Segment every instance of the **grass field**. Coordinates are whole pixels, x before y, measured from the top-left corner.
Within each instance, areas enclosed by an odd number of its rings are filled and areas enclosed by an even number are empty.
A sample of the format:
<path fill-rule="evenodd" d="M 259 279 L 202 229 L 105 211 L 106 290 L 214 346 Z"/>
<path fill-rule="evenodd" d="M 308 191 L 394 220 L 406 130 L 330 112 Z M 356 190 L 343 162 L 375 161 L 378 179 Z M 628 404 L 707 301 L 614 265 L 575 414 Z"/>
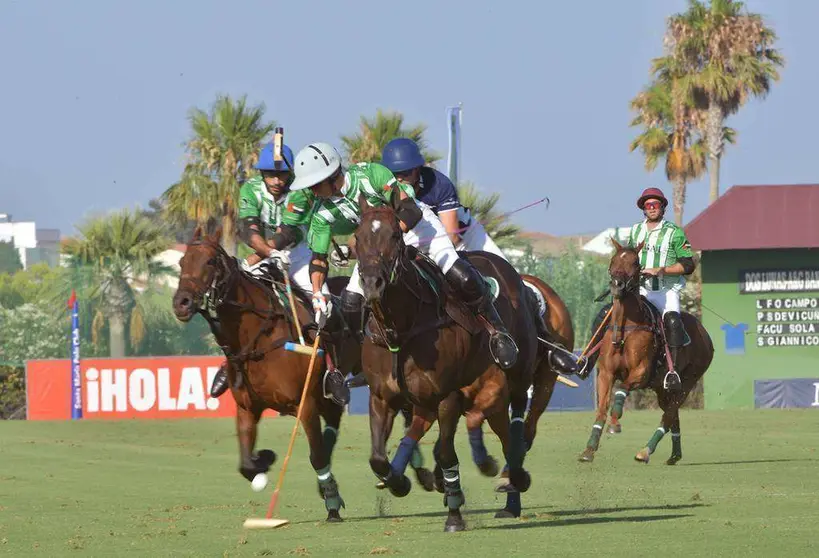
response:
<path fill-rule="evenodd" d="M 633 454 L 645 444 L 660 418 L 656 411 L 627 412 L 621 435 L 605 435 L 595 462 L 581 465 L 576 458 L 585 445 L 592 421 L 591 413 L 547 413 L 541 421 L 540 434 L 525 463 L 534 478 L 531 490 L 523 495 L 524 515 L 520 520 L 497 520 L 492 517 L 504 499 L 493 491 L 494 480 L 479 476 L 471 460 L 463 431 L 458 438 L 468 532 L 444 534 L 443 495 L 414 490 L 402 500 L 374 488 L 375 479 L 368 466 L 369 436 L 367 417 L 345 417 L 333 469 L 346 502 L 345 523 L 328 525 L 301 434 L 290 462 L 279 510 L 292 524 L 273 531 L 243 531 L 244 518 L 264 516 L 271 489 L 255 494 L 236 470 L 238 458 L 232 420 L 219 420 L 50 423 L 0 422 L 0 553 L 16 556 L 291 556 L 399 555 L 404 556 L 529 556 L 578 554 L 604 556 L 816 556 L 819 511 L 819 412 L 778 410 L 737 412 L 686 411 L 682 416 L 683 462 L 672 468 L 663 464 L 670 451 L 670 438 L 664 439 L 648 466 L 633 461 Z M 275 481 L 294 419 L 264 420 L 260 437 L 261 447 L 271 447 L 280 455 L 270 477 Z M 499 456 L 498 442 L 487 434 L 490 451 Z M 422 445 L 428 462 L 431 458 L 431 438 Z"/>

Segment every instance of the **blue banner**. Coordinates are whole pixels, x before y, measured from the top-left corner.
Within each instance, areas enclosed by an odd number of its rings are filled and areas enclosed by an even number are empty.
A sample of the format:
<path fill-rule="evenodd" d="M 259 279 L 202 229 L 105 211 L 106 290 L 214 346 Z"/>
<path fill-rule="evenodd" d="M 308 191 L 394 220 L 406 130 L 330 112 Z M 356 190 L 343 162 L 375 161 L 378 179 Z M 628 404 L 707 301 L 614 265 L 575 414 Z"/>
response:
<path fill-rule="evenodd" d="M 71 310 L 70 363 L 71 361 L 71 412 L 72 420 L 77 420 L 82 418 L 82 393 L 80 363 L 80 345 L 79 312 L 78 301 L 73 290 L 69 303 Z"/>
<path fill-rule="evenodd" d="M 447 117 L 448 141 L 449 148 L 447 162 L 447 174 L 451 181 L 457 186 L 459 174 L 460 152 L 461 124 L 461 105 L 454 107 L 448 107 L 446 110 Z"/>
<path fill-rule="evenodd" d="M 755 408 L 810 408 L 819 409 L 819 378 L 797 378 L 793 379 L 754 380 L 754 392 Z"/>

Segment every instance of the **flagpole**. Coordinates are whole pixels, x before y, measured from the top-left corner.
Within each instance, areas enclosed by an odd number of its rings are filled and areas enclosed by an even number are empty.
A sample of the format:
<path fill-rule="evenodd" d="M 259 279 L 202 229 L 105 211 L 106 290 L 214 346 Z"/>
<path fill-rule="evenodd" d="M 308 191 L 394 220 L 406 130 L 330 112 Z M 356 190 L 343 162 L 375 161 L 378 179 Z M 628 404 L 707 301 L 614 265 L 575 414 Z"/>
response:
<path fill-rule="evenodd" d="M 82 419 L 82 388 L 80 364 L 80 342 L 79 319 L 79 309 L 78 302 L 75 291 L 73 289 L 68 303 L 71 313 L 70 353 L 71 371 L 71 414 L 72 420 L 77 420 Z"/>

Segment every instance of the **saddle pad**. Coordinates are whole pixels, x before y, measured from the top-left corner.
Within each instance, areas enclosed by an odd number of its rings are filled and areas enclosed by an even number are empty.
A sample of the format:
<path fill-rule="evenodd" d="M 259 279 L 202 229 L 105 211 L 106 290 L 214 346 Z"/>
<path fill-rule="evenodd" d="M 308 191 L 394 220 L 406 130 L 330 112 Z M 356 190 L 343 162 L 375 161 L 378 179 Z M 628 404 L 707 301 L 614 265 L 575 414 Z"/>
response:
<path fill-rule="evenodd" d="M 523 282 L 525 286 L 529 288 L 535 295 L 538 303 L 539 312 L 541 316 L 545 316 L 547 308 L 546 302 L 540 290 L 534 285 L 524 280 Z"/>

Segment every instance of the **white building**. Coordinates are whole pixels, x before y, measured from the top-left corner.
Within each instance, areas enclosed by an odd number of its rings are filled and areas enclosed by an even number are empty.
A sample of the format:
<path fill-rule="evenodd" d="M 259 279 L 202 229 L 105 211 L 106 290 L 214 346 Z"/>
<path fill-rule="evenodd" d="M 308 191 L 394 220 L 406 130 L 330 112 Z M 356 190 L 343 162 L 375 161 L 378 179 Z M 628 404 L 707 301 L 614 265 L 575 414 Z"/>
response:
<path fill-rule="evenodd" d="M 626 227 L 613 227 L 605 229 L 583 245 L 583 250 L 597 253 L 603 255 L 608 255 L 612 254 L 614 250 L 610 240 L 613 238 L 622 244 L 626 243 L 629 237 L 631 226 Z"/>
<path fill-rule="evenodd" d="M 0 213 L 0 242 L 10 242 L 17 250 L 24 269 L 30 266 L 43 261 L 51 265 L 57 265 L 59 250 L 59 230 L 53 229 L 37 229 L 35 222 L 14 222 L 9 214 Z"/>

